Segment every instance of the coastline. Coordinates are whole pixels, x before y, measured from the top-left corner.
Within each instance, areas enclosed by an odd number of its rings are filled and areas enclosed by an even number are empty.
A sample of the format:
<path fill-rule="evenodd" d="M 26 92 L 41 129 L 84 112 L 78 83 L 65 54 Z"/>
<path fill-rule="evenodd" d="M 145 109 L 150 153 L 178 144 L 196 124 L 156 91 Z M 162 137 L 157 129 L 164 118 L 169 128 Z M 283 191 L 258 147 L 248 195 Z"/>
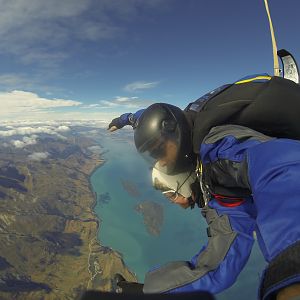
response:
<path fill-rule="evenodd" d="M 102 221 L 95 211 L 95 208 L 97 204 L 97 194 L 93 187 L 91 180 L 91 178 L 97 170 L 101 168 L 106 162 L 106 160 L 101 160 L 101 156 L 102 154 L 100 152 L 99 156 L 101 161 L 98 166 L 97 164 L 92 171 L 87 177 L 89 185 L 89 189 L 92 193 L 93 197 L 93 201 L 90 206 L 90 209 L 95 216 L 95 218 L 97 221 L 96 235 L 95 235 L 94 239 L 91 240 L 90 243 L 94 240 L 101 246 L 101 245 L 100 241 L 98 237 L 99 237 L 100 226 Z M 91 247 L 90 250 L 91 252 Z"/>
<path fill-rule="evenodd" d="M 100 234 L 101 225 L 102 221 L 100 216 L 96 213 L 95 209 L 97 205 L 98 196 L 93 186 L 91 179 L 94 174 L 109 160 L 102 159 L 102 155 L 108 152 L 108 150 L 98 154 L 98 159 L 96 160 L 100 163 L 96 165 L 87 177 L 89 188 L 93 196 L 93 200 L 89 208 L 92 213 L 97 221 L 97 225 L 96 230 L 94 237 L 90 240 L 89 245 L 88 266 L 88 270 L 90 274 L 90 279 L 87 284 L 87 289 L 99 290 L 104 291 L 112 291 L 114 287 L 114 282 L 113 282 L 115 274 L 120 273 L 126 280 L 137 282 L 136 274 L 128 268 L 125 263 L 123 259 L 123 254 L 115 250 L 108 246 L 102 246 L 99 238 Z M 93 264 L 95 257 L 99 255 L 99 253 L 103 256 L 107 256 L 109 257 L 106 262 L 101 258 L 102 264 L 98 262 Z M 110 279 L 108 284 L 103 285 L 103 277 L 108 277 L 106 276 L 110 275 Z M 109 274 L 103 274 L 103 269 L 111 270 L 107 272 Z M 100 266 L 106 264 L 105 268 Z"/>
<path fill-rule="evenodd" d="M 91 178 L 97 170 L 101 168 L 101 167 L 108 161 L 103 159 L 99 164 L 100 165 L 95 166 L 95 167 L 89 175 L 87 176 L 89 185 L 89 189 L 92 191 L 93 195 L 93 201 L 90 207 L 93 212 L 97 204 L 97 192 L 95 191 L 91 182 Z M 101 219 L 97 216 L 98 217 L 100 222 L 101 222 Z M 100 155 L 102 155 L 101 153 Z"/>
<path fill-rule="evenodd" d="M 57 299 L 77 299 L 87 288 L 95 290 L 113 291 L 115 274 L 119 273 L 129 281 L 136 281 L 135 277 L 125 264 L 121 254 L 108 247 L 101 246 L 99 239 L 99 232 L 101 224 L 101 219 L 96 212 L 97 198 L 91 182 L 91 176 L 107 162 L 97 154 L 86 150 L 95 144 L 94 139 L 78 135 L 75 139 L 71 138 L 66 141 L 52 139 L 33 147 L 38 147 L 36 151 L 49 151 L 49 149 L 57 149 L 47 161 L 28 161 L 24 152 L 1 153 L 0 160 L 4 165 L 8 160 L 14 171 L 11 176 L 16 176 L 17 187 L 6 188 L 2 187 L 7 197 L 1 201 L 0 227 L 4 229 L 1 238 L 1 254 L 0 261 L 2 267 L 0 271 L 0 298 L 4 300 L 13 298 L 25 300 L 38 299 L 50 300 Z"/>

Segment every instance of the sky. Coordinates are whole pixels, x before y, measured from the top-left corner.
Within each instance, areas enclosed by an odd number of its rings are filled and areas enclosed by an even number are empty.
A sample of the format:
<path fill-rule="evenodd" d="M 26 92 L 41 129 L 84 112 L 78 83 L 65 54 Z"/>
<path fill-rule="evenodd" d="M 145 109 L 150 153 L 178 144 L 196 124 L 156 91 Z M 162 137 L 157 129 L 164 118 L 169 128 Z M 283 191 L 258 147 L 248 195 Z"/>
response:
<path fill-rule="evenodd" d="M 235 81 L 247 75 L 265 72 L 273 74 L 272 46 L 267 16 L 263 0 L 107 0 L 0 0 L 0 121 L 41 120 L 103 120 L 107 122 L 125 112 L 132 112 L 156 102 L 167 102 L 183 108 L 190 102 L 218 86 Z M 296 60 L 300 61 L 299 17 L 300 5 L 299 0 L 268 0 L 278 48 L 285 48 L 293 54 Z"/>

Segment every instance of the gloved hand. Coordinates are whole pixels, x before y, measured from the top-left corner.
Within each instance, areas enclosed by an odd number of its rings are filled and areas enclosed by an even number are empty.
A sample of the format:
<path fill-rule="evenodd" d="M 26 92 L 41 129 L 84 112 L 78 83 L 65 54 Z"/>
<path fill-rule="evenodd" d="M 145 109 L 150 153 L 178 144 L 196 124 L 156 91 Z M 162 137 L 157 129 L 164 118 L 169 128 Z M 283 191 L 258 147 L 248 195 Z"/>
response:
<path fill-rule="evenodd" d="M 107 131 L 108 129 L 111 133 L 112 132 L 116 130 L 120 129 L 127 125 L 131 125 L 130 121 L 129 120 L 129 115 L 131 115 L 131 113 L 126 113 L 124 114 L 123 114 L 119 117 L 113 119 L 108 126 L 108 127 Z"/>
<path fill-rule="evenodd" d="M 124 277 L 122 275 L 118 274 L 115 277 L 115 282 L 117 286 L 117 293 L 132 294 L 143 294 L 143 284 L 135 282 L 130 282 L 126 281 Z"/>
<path fill-rule="evenodd" d="M 121 293 L 130 294 L 143 294 L 143 284 L 134 282 L 121 281 L 116 285 L 121 289 Z"/>

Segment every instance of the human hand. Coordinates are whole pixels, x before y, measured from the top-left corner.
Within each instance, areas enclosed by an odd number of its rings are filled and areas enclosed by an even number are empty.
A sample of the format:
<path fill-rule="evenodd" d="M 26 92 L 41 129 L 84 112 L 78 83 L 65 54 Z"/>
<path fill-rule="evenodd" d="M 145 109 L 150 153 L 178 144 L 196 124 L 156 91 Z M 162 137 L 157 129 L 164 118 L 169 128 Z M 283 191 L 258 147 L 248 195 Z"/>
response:
<path fill-rule="evenodd" d="M 118 118 L 115 118 L 112 120 L 108 126 L 107 130 L 109 130 L 111 132 L 115 131 L 122 128 L 124 125 L 123 126 L 122 121 L 120 117 L 116 117 Z"/>
<path fill-rule="evenodd" d="M 143 294 L 143 284 L 135 282 L 130 282 L 126 281 L 124 277 L 122 275 L 118 274 L 115 277 L 115 279 L 117 287 L 116 291 L 117 293 L 132 294 Z"/>
<path fill-rule="evenodd" d="M 132 294 L 143 294 L 143 284 L 135 282 L 122 281 L 117 284 L 117 286 L 121 289 L 117 292 L 121 293 Z"/>
<path fill-rule="evenodd" d="M 107 129 L 109 132 L 113 132 L 119 129 L 119 128 L 116 127 L 116 126 L 112 126 Z"/>
<path fill-rule="evenodd" d="M 129 113 L 126 113 L 124 114 L 123 114 L 119 117 L 113 119 L 108 126 L 107 130 L 109 130 L 111 132 L 115 131 L 122 128 L 127 125 L 131 125 L 130 121 L 129 120 L 129 116 L 133 114 Z"/>

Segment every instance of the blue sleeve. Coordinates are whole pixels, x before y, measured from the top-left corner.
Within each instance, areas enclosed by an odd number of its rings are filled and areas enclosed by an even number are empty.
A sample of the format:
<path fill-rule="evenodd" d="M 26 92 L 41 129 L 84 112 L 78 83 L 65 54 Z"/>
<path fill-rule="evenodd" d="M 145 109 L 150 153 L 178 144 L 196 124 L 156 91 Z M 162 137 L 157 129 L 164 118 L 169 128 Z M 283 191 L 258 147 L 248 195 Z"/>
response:
<path fill-rule="evenodd" d="M 253 201 L 250 198 L 245 200 L 244 204 L 236 207 L 225 207 L 221 205 L 214 199 L 209 202 L 208 207 L 204 209 L 208 225 L 208 232 L 209 240 L 207 246 L 203 247 L 193 258 L 191 261 L 192 268 L 199 269 L 199 268 L 206 269 L 206 274 L 191 284 L 175 290 L 179 292 L 195 290 L 206 290 L 212 293 L 219 293 L 232 285 L 246 264 L 250 255 L 254 240 L 253 233 L 255 226 Z"/>
<path fill-rule="evenodd" d="M 300 283 L 300 225 L 299 218 L 300 204 L 299 200 L 300 190 L 299 177 L 300 179 L 300 142 L 295 140 L 283 139 L 274 139 L 274 140 L 264 143 L 252 148 L 247 151 L 249 175 L 249 181 L 252 188 L 253 196 L 257 208 L 256 231 L 259 245 L 266 260 L 269 264 L 266 268 L 261 279 L 259 294 L 259 299 L 269 300 L 273 298 L 277 291 L 285 287 L 293 284 Z"/>
<path fill-rule="evenodd" d="M 173 262 L 152 271 L 146 275 L 144 285 L 144 293 L 176 293 L 196 291 L 208 291 L 212 293 L 217 293 L 222 291 L 233 284 L 249 258 L 253 243 L 254 219 L 251 217 L 252 205 L 251 201 L 245 201 L 242 205 L 232 208 L 224 207 L 217 203 L 216 200 L 211 200 L 202 212 L 206 219 L 209 226 L 208 231 L 209 239 L 207 245 L 202 248 L 198 254 L 194 256 L 190 262 L 181 261 Z"/>
<path fill-rule="evenodd" d="M 127 125 L 131 125 L 134 129 L 136 127 L 137 123 L 138 120 L 140 116 L 141 116 L 145 109 L 141 109 L 134 113 L 125 113 L 120 116 L 118 120 L 120 122 L 120 126 L 119 127 L 121 128 Z"/>

